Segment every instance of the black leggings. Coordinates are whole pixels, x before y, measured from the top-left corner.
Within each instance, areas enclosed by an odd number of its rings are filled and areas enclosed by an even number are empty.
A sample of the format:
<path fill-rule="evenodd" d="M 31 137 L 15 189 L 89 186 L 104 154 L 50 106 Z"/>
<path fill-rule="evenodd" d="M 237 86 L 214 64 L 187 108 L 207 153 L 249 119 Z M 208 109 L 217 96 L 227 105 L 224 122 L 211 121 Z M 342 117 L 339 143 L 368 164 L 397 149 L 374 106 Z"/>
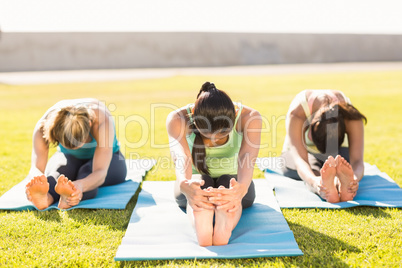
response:
<path fill-rule="evenodd" d="M 294 162 L 293 158 L 291 155 L 290 151 L 285 151 L 287 152 L 282 152 L 282 153 L 281 157 L 284 159 L 285 165 L 282 169 L 283 175 L 294 179 L 301 180 L 297 172 L 295 163 Z M 319 173 L 323 165 L 326 160 L 330 155 L 331 154 L 318 154 L 308 153 L 308 159 L 310 167 L 315 173 Z M 345 147 L 341 147 L 338 151 L 338 155 L 339 155 L 346 159 L 349 163 L 349 148 Z M 337 155 L 331 155 L 334 157 Z"/>
<path fill-rule="evenodd" d="M 60 175 L 63 175 L 72 181 L 83 179 L 92 173 L 93 159 L 79 159 L 67 154 L 57 151 L 49 160 L 45 173 L 49 183 L 49 193 L 54 198 L 54 202 L 58 202 L 60 197 L 54 190 L 57 180 Z M 105 180 L 101 186 L 105 186 L 118 184 L 124 182 L 127 174 L 127 169 L 124 156 L 119 151 L 113 154 Z M 83 193 L 83 197 L 82 200 L 94 198 L 97 195 L 98 189 L 96 189 Z"/>
<path fill-rule="evenodd" d="M 202 187 L 201 185 L 201 189 L 205 189 L 209 187 L 217 188 L 220 186 L 224 186 L 225 188 L 229 188 L 230 186 L 230 182 L 231 178 L 235 178 L 237 181 L 237 175 L 223 175 L 217 178 L 213 178 L 207 175 L 202 175 L 202 180 L 206 181 Z M 243 209 L 251 206 L 253 203 L 255 199 L 255 187 L 253 182 L 252 180 L 247 193 L 243 198 L 242 201 L 242 205 Z M 177 189 L 176 188 L 175 195 L 176 201 L 180 207 L 185 208 L 187 204 L 187 200 L 184 194 L 183 194 Z M 178 186 L 178 184 L 175 185 Z"/>

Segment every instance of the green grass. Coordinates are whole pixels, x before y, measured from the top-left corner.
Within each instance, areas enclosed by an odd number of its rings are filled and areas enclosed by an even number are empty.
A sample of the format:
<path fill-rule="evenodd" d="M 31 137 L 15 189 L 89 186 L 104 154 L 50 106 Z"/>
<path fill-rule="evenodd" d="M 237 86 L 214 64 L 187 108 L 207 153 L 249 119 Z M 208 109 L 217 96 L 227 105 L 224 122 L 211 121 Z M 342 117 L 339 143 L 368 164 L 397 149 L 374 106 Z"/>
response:
<path fill-rule="evenodd" d="M 145 180 L 174 180 L 174 170 L 170 160 L 165 122 L 167 114 L 173 109 L 194 101 L 199 88 L 203 82 L 209 80 L 228 93 L 234 101 L 239 101 L 260 111 L 265 120 L 260 157 L 279 155 L 285 134 L 284 117 L 290 102 L 296 93 L 304 89 L 332 88 L 342 90 L 369 120 L 365 130 L 365 161 L 374 164 L 387 173 L 401 186 L 402 182 L 402 146 L 400 141 L 402 126 L 400 116 L 402 112 L 402 72 L 379 72 L 373 73 L 356 72 L 350 73 L 261 76 L 225 76 L 193 77 L 181 76 L 168 78 L 119 82 L 21 86 L 0 85 L 0 196 L 26 176 L 30 166 L 31 138 L 33 127 L 40 116 L 59 99 L 93 97 L 105 101 L 113 111 L 123 152 L 127 157 L 156 158 L 158 163 L 147 176 Z M 143 262 L 115 262 L 113 258 L 124 234 L 137 199 L 135 195 L 125 210 L 86 210 L 33 212 L 18 212 L 0 211 L 0 267 L 115 267 L 148 266 L 171 267 L 193 266 L 208 267 L 375 267 L 400 267 L 402 262 L 402 214 L 400 209 L 361 207 L 341 210 L 289 209 L 282 210 L 304 256 L 294 257 L 224 260 L 155 261 Z M 263 177 L 263 173 L 256 168 L 254 178 Z"/>

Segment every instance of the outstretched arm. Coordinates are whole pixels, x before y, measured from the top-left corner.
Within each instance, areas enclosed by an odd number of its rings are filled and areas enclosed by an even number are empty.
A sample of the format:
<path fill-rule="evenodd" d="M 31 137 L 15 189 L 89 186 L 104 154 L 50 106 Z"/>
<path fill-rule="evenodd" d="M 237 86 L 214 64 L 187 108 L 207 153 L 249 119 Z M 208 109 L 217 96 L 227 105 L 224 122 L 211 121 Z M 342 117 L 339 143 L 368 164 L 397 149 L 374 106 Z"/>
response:
<path fill-rule="evenodd" d="M 321 179 L 320 174 L 315 174 L 311 168 L 308 161 L 308 153 L 306 147 L 304 143 L 303 135 L 305 127 L 304 125 L 306 119 L 302 110 L 301 107 L 299 107 L 289 113 L 286 122 L 286 131 L 290 141 L 290 153 L 292 157 L 296 167 L 297 172 L 301 179 L 311 188 L 313 192 L 317 193 L 325 199 L 325 188 L 321 184 Z"/>
<path fill-rule="evenodd" d="M 293 159 L 294 159 L 298 175 L 306 182 L 311 185 L 313 185 L 317 176 L 310 167 L 308 160 L 308 154 L 307 150 L 303 141 L 303 129 L 304 119 L 294 114 L 290 113 L 287 120 L 286 125 L 287 135 L 289 136 L 290 144 L 290 152 Z"/>
<path fill-rule="evenodd" d="M 44 174 L 46 167 L 48 159 L 48 155 L 49 149 L 48 145 L 43 137 L 43 130 L 42 132 L 40 121 L 39 121 L 36 126 L 34 130 L 33 137 L 33 143 L 31 159 L 31 167 L 28 176 L 32 178 L 35 176 L 39 176 Z"/>
<path fill-rule="evenodd" d="M 49 145 L 43 136 L 43 124 L 47 119 L 50 113 L 59 108 L 65 105 L 69 100 L 63 100 L 65 101 L 60 101 L 48 109 L 37 123 L 34 129 L 33 136 L 33 145 L 31 159 L 31 168 L 28 176 L 31 177 L 43 175 L 45 171 L 48 160 Z"/>
<path fill-rule="evenodd" d="M 354 172 L 355 180 L 360 181 L 364 174 L 364 162 L 363 158 L 364 150 L 364 128 L 363 121 L 359 120 L 349 120 L 345 121 L 349 144 L 349 151 L 350 163 Z"/>
<path fill-rule="evenodd" d="M 362 120 L 349 120 L 345 121 L 349 144 L 349 152 L 350 164 L 352 168 L 353 172 L 354 179 L 347 187 L 348 193 L 352 193 L 356 194 L 359 187 L 359 182 L 364 175 L 364 162 L 363 158 L 364 150 L 364 128 Z"/>

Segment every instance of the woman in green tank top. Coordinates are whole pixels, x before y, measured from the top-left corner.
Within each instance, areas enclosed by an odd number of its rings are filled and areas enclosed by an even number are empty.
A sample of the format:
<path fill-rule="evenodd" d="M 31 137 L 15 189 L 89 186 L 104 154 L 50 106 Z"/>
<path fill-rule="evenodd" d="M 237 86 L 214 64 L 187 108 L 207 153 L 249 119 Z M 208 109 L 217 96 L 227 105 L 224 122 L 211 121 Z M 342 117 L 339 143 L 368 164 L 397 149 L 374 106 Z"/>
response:
<path fill-rule="evenodd" d="M 223 245 L 228 244 L 232 231 L 240 219 L 243 209 L 252 205 L 255 197 L 254 185 L 252 179 L 255 161 L 257 157 L 260 145 L 261 127 L 262 122 L 260 114 L 254 109 L 234 103 L 226 93 L 216 88 L 213 83 L 205 82 L 202 87 L 194 104 L 190 104 L 169 114 L 167 121 L 167 128 L 169 137 L 171 152 L 176 168 L 176 177 L 175 194 L 177 203 L 181 207 L 187 207 L 187 213 L 194 225 L 200 246 Z"/>

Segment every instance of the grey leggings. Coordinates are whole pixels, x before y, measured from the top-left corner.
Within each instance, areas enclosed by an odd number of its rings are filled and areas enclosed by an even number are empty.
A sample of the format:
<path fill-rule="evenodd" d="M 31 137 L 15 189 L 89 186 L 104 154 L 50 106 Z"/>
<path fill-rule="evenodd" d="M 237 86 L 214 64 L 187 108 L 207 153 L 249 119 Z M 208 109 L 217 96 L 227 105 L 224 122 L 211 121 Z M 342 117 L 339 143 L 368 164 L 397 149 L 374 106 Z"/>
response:
<path fill-rule="evenodd" d="M 60 197 L 54 190 L 57 178 L 61 175 L 66 176 L 69 180 L 74 181 L 82 179 L 92 173 L 93 159 L 79 159 L 67 154 L 57 151 L 49 160 L 45 173 L 49 183 L 49 193 L 54 198 L 54 202 L 58 202 Z M 101 186 L 105 186 L 118 184 L 124 182 L 127 174 L 127 169 L 124 157 L 119 150 L 118 152 L 114 153 L 104 182 Z M 95 189 L 87 192 L 84 191 L 82 200 L 95 198 L 99 189 Z"/>
<path fill-rule="evenodd" d="M 282 172 L 284 176 L 299 180 L 301 180 L 297 172 L 295 163 L 289 151 L 287 151 L 282 153 L 281 157 L 283 158 L 285 162 L 285 166 L 282 168 Z M 308 153 L 308 159 L 310 167 L 314 172 L 319 173 L 325 161 L 330 155 L 331 154 L 316 154 Z M 337 153 L 344 158 L 349 162 L 350 162 L 349 157 L 349 148 L 345 147 L 340 147 Z M 335 157 L 337 155 L 331 155 Z"/>
<path fill-rule="evenodd" d="M 237 175 L 223 175 L 217 178 L 213 178 L 207 175 L 202 175 L 202 180 L 206 181 L 205 182 L 201 189 L 205 189 L 209 187 L 217 188 L 222 185 L 226 188 L 230 188 L 230 182 L 231 178 L 235 178 L 237 181 Z M 242 205 L 243 209 L 251 206 L 253 203 L 255 199 L 255 187 L 253 181 L 252 181 L 249 187 L 247 194 L 243 197 L 242 201 Z M 184 194 L 181 193 L 179 189 L 175 189 L 175 195 L 176 201 L 179 206 L 183 208 L 185 208 L 187 204 L 187 200 Z M 179 187 L 178 183 L 175 187 Z"/>

